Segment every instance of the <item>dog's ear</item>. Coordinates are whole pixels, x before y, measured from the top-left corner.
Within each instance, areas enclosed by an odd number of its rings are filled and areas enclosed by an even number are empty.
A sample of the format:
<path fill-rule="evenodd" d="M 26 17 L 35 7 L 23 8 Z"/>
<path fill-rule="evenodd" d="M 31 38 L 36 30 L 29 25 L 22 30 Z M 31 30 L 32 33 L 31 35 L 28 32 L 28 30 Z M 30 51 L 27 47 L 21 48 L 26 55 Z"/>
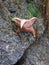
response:
<path fill-rule="evenodd" d="M 18 18 L 14 17 L 13 19 L 12 17 L 12 21 L 17 22 L 15 23 L 22 21 Z"/>
<path fill-rule="evenodd" d="M 39 18 L 36 17 L 33 17 L 29 20 L 31 21 L 35 21 Z"/>

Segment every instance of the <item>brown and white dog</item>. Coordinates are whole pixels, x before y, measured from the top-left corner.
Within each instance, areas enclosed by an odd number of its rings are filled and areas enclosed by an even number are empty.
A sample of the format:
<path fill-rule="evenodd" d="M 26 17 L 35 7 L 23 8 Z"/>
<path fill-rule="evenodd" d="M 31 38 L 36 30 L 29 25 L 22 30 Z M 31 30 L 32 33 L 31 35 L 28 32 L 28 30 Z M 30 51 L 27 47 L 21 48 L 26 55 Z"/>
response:
<path fill-rule="evenodd" d="M 34 22 L 38 19 L 35 17 L 32 18 L 28 20 L 26 19 L 22 19 L 15 17 L 11 19 L 13 20 L 11 21 L 13 21 L 18 25 L 21 27 L 17 27 L 19 28 L 17 29 L 25 32 L 29 32 L 32 33 L 32 34 L 35 38 L 36 34 L 35 31 L 33 27 Z"/>

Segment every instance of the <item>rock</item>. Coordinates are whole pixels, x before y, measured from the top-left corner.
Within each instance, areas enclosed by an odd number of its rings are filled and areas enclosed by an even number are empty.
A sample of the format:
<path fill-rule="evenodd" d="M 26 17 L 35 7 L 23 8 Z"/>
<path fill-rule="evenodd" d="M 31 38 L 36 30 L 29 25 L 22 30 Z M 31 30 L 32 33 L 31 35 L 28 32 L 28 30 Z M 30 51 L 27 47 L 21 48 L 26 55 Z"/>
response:
<path fill-rule="evenodd" d="M 1 49 L 5 50 L 8 54 L 5 53 L 6 55 L 12 63 L 10 64 L 15 64 L 23 55 L 25 50 L 32 44 L 33 44 L 33 43 L 35 40 L 33 36 L 31 35 L 33 34 L 21 32 L 20 31 L 19 35 L 15 34 L 13 30 L 12 29 L 11 24 L 9 22 L 5 21 L 2 19 L 0 19 L 0 49 Z M 41 21 L 39 21 L 40 23 L 38 24 L 41 24 Z M 36 28 L 35 26 L 37 25 L 33 26 Z M 3 65 L 5 64 L 3 63 L 2 63 Z M 44 31 L 43 29 L 42 32 Z M 41 25 L 41 27 L 42 27 L 42 26 Z M 3 55 L 4 55 L 4 54 L 3 53 Z M 8 55 L 9 55 L 9 56 L 8 57 Z M 5 61 L 5 60 L 4 59 L 4 61 Z"/>
<path fill-rule="evenodd" d="M 16 9 L 14 8 L 9 8 L 9 12 L 12 13 L 16 13 Z"/>
<path fill-rule="evenodd" d="M 27 3 L 29 3 L 34 0 L 26 0 Z"/>
<path fill-rule="evenodd" d="M 10 59 L 9 61 L 8 55 L 9 56 L 7 52 L 3 49 L 0 49 L 0 65 L 8 65 L 12 63 Z"/>
<path fill-rule="evenodd" d="M 5 1 L 7 0 L 3 0 L 1 1 Z"/>
<path fill-rule="evenodd" d="M 39 38 L 43 33 L 43 32 L 45 29 L 43 22 L 43 20 L 41 19 L 37 19 L 39 20 L 35 21 L 34 26 L 35 30 L 38 34 Z"/>
<path fill-rule="evenodd" d="M 49 65 L 49 40 L 47 38 L 43 37 L 41 37 L 40 40 L 37 45 L 31 45 L 28 49 L 25 54 L 26 56 L 25 55 L 25 60 L 23 64 L 20 65 Z"/>
<path fill-rule="evenodd" d="M 8 60 L 9 58 L 8 63 L 10 59 L 10 62 L 11 60 L 10 64 L 14 64 L 23 56 L 24 52 L 29 46 L 31 44 L 33 44 L 34 40 L 35 42 L 35 40 L 32 35 L 25 33 L 21 32 L 23 33 L 20 33 L 20 37 L 16 34 L 14 33 L 11 26 L 9 22 L 5 21 L 2 19 L 0 19 L 0 54 L 2 52 L 2 48 L 5 52 L 6 51 L 5 53 L 7 57 Z M 5 59 L 1 60 L 1 54 L 0 57 L 0 61 L 3 61 L 1 62 L 1 65 L 6 65 L 6 62 L 5 64 L 3 63 L 2 63 L 4 60 L 5 62 Z M 4 54 L 3 52 L 3 56 L 4 58 Z M 6 53 L 7 51 L 7 55 Z M 7 65 L 8 65 L 8 64 L 7 63 Z M 32 42 L 32 43 L 31 43 L 31 42 Z"/>

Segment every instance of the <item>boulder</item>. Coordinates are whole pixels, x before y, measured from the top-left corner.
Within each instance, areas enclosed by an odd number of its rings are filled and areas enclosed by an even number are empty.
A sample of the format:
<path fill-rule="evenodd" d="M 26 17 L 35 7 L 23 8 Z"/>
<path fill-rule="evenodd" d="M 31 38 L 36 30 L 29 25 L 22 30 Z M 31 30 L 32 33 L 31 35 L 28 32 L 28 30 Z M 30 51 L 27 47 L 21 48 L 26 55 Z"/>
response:
<path fill-rule="evenodd" d="M 32 35 L 31 33 L 20 32 L 18 36 L 12 29 L 12 27 L 10 23 L 11 22 L 8 22 L 2 19 L 0 19 L 0 53 L 2 53 L 0 56 L 0 62 L 1 60 L 2 62 L 1 61 L 1 64 L 6 65 L 6 62 L 5 64 L 3 63 L 2 63 L 4 61 L 6 60 L 4 59 L 5 60 L 1 59 L 2 57 L 1 56 L 5 57 L 4 56 L 4 52 L 7 57 L 8 60 L 9 58 L 8 62 L 11 64 L 14 64 L 18 62 L 18 61 L 23 55 L 25 50 L 32 44 L 34 44 L 32 43 L 36 40 L 35 39 Z M 39 20 L 40 23 L 38 24 L 42 24 L 40 28 L 42 27 L 42 33 L 44 30 L 42 26 L 43 26 L 43 25 L 41 21 Z M 35 26 L 36 22 L 35 21 L 34 28 L 36 28 L 36 24 Z M 9 60 L 11 61 L 10 63 Z M 2 52 L 3 49 L 3 53 Z M 39 28 L 39 30 L 40 30 L 40 29 Z M 40 32 L 40 34 L 41 34 L 41 33 Z M 8 64 L 7 63 L 7 65 L 8 65 Z"/>

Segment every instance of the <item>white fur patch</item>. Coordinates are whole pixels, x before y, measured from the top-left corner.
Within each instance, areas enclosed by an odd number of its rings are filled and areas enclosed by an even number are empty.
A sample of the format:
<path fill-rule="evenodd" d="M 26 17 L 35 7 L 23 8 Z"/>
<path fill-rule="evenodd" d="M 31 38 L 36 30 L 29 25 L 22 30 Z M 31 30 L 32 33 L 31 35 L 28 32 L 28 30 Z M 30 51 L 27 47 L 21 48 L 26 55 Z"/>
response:
<path fill-rule="evenodd" d="M 22 20 L 21 21 L 21 25 L 20 23 L 21 27 L 22 28 L 24 24 L 24 23 L 28 21 L 29 20 L 24 19 Z"/>

